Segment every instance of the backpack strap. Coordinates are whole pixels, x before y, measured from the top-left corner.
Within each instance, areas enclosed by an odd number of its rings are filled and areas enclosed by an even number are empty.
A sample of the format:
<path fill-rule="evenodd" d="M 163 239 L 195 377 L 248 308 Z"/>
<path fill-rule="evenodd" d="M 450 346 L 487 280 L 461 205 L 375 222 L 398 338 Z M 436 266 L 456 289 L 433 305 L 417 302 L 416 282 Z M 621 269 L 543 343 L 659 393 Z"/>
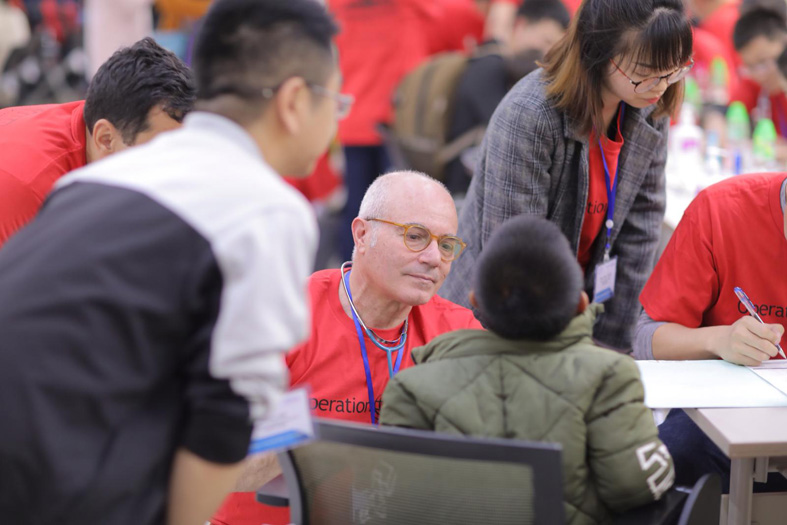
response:
<path fill-rule="evenodd" d="M 466 149 L 470 147 L 479 145 L 484 137 L 486 126 L 480 125 L 465 132 L 450 142 L 443 146 L 437 154 L 437 160 L 442 164 L 446 164 L 456 158 Z"/>

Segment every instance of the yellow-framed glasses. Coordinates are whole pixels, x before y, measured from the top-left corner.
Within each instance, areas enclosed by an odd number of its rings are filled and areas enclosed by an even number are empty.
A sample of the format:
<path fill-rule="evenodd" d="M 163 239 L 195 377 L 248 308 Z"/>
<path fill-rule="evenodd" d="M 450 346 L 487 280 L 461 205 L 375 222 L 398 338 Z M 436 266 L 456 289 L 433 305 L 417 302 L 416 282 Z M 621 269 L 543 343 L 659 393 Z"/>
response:
<path fill-rule="evenodd" d="M 451 235 L 446 235 L 438 236 L 432 233 L 424 226 L 416 223 L 404 224 L 377 218 L 370 218 L 366 220 L 379 222 L 403 228 L 403 240 L 406 247 L 413 252 L 420 252 L 426 249 L 433 239 L 437 241 L 437 245 L 442 259 L 447 262 L 455 260 L 462 252 L 466 247 L 466 243 L 458 237 Z"/>

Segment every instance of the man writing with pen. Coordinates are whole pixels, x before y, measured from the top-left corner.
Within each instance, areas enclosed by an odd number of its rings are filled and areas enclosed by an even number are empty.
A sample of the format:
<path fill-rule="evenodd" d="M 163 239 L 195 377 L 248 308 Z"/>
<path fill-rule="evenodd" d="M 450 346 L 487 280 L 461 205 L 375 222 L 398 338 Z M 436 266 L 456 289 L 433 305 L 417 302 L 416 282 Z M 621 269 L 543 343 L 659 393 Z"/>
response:
<path fill-rule="evenodd" d="M 737 176 L 703 189 L 688 207 L 640 296 L 643 309 L 635 334 L 634 357 L 638 359 L 722 359 L 735 364 L 755 366 L 771 359 L 784 359 L 777 346 L 787 344 L 784 336 L 787 318 L 787 173 L 768 173 Z M 681 410 L 672 410 L 658 432 L 674 458 L 677 484 L 692 484 L 705 472 L 720 472 L 723 483 L 729 483 L 729 461 Z M 751 300 L 751 307 L 761 320 L 748 313 L 746 295 Z M 737 295 L 736 287 L 746 292 Z M 778 483 L 786 480 L 779 475 Z"/>
<path fill-rule="evenodd" d="M 644 308 L 635 335 L 634 356 L 639 359 L 703 359 L 720 358 L 736 364 L 755 365 L 772 358 L 781 358 L 775 345 L 782 341 L 787 321 L 787 222 L 785 206 L 787 176 L 783 172 L 735 177 L 709 187 L 699 194 L 688 208 L 642 292 L 640 300 Z M 763 323 L 751 316 L 734 291 L 739 286 L 750 298 Z"/>

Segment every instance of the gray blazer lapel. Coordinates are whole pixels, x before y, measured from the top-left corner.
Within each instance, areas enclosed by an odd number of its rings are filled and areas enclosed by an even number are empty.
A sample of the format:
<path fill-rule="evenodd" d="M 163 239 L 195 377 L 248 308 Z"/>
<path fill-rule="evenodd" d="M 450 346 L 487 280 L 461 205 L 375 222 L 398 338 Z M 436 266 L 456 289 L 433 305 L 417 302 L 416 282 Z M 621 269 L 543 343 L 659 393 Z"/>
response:
<path fill-rule="evenodd" d="M 572 173 L 564 179 L 569 180 L 575 178 L 577 186 L 576 191 L 577 199 L 574 212 L 572 234 L 569 239 L 575 254 L 578 253 L 580 236 L 589 189 L 588 165 L 589 139 L 587 135 L 580 132 L 576 120 L 563 113 L 563 132 L 568 144 L 572 146 L 572 155 L 563 166 Z"/>

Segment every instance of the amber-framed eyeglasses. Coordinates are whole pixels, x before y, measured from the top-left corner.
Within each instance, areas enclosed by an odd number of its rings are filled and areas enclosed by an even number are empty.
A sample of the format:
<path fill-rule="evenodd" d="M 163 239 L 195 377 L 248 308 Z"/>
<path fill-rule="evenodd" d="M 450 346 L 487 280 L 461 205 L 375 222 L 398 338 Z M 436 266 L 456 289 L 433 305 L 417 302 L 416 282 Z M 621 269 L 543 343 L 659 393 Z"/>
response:
<path fill-rule="evenodd" d="M 378 218 L 369 218 L 368 221 L 372 221 L 379 222 L 403 228 L 403 240 L 406 247 L 411 251 L 416 252 L 420 252 L 426 249 L 434 238 L 437 242 L 437 246 L 443 260 L 447 262 L 456 260 L 466 247 L 466 243 L 456 236 L 450 235 L 437 236 L 424 226 L 416 223 L 403 224 Z"/>
<path fill-rule="evenodd" d="M 666 80 L 669 86 L 683 79 L 686 75 L 694 66 L 694 61 L 692 57 L 689 62 L 669 74 L 657 77 L 650 77 L 637 82 L 633 80 L 616 64 L 614 60 L 610 59 L 615 68 L 634 86 L 634 93 L 645 93 L 651 90 L 663 80 Z"/>

